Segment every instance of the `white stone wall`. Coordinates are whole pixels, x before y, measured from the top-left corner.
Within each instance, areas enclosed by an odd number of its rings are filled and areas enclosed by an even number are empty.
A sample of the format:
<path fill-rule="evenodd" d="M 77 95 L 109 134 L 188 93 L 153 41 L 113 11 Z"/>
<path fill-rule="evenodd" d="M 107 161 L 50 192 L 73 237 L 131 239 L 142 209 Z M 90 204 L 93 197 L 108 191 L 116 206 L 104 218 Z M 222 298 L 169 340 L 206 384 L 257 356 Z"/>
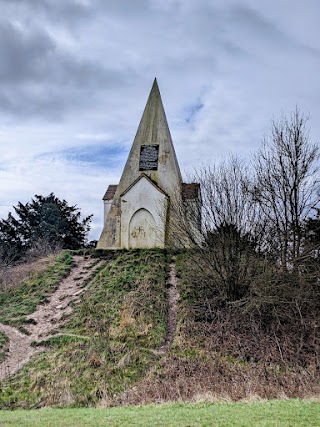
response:
<path fill-rule="evenodd" d="M 112 204 L 112 200 L 104 200 L 104 223 L 106 222 L 107 216 L 110 210 L 110 208 Z"/>
<path fill-rule="evenodd" d="M 141 179 L 132 187 L 121 196 L 121 248 L 140 248 L 165 247 L 165 227 L 167 204 L 167 196 L 157 188 L 145 177 L 141 177 Z"/>

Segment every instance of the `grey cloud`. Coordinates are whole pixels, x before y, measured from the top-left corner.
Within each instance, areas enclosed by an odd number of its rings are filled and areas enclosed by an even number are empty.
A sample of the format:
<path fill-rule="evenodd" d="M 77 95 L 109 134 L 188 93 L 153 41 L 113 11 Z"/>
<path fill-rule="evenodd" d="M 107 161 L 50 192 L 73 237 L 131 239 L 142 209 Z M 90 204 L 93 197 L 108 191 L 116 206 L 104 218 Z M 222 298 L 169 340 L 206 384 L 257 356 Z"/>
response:
<path fill-rule="evenodd" d="M 62 62 L 56 65 L 55 69 L 51 70 L 49 78 L 42 77 L 41 81 L 36 82 L 36 79 L 31 83 L 15 85 L 0 85 L 0 109 L 3 114 L 12 116 L 17 115 L 25 119 L 32 116 L 55 120 L 62 117 L 70 111 L 73 115 L 82 110 L 93 108 L 103 92 L 107 92 L 108 88 L 125 87 L 127 78 L 126 73 L 121 73 L 88 63 L 84 62 L 78 62 L 71 58 L 62 58 Z"/>
<path fill-rule="evenodd" d="M 0 84 L 2 87 L 9 84 L 20 85 L 26 83 L 30 83 L 37 84 L 49 82 L 52 84 L 67 84 L 70 86 L 77 86 L 86 84 L 90 87 L 95 86 L 104 82 L 112 77 L 111 82 L 114 83 L 119 80 L 118 73 L 107 68 L 100 63 L 78 58 L 76 54 L 72 55 L 61 47 L 56 45 L 55 41 L 43 30 L 37 29 L 22 29 L 8 22 L 0 22 Z"/>
<path fill-rule="evenodd" d="M 124 86 L 128 76 L 126 69 L 122 72 L 106 64 L 84 58 L 79 58 L 75 52 L 71 54 L 56 43 L 44 29 L 33 27 L 26 27 L 3 20 L 0 23 L 0 110 L 6 114 L 18 114 L 26 117 L 34 115 L 49 117 L 59 117 L 70 108 L 76 109 L 85 108 L 100 94 L 101 90 L 111 87 Z"/>
<path fill-rule="evenodd" d="M 269 21 L 265 18 L 257 11 L 249 7 L 238 5 L 231 8 L 231 15 L 236 23 L 240 24 L 244 26 L 257 35 L 261 34 L 266 37 L 273 39 L 280 40 L 287 40 L 287 38 L 280 30 L 276 25 Z"/>
<path fill-rule="evenodd" d="M 268 63 L 276 62 L 284 67 L 296 57 L 297 61 L 294 68 L 298 69 L 302 63 L 306 60 L 311 64 L 313 61 L 315 69 L 319 67 L 320 55 L 320 49 L 307 45 L 304 41 L 297 38 L 294 32 L 288 30 L 288 25 L 280 25 L 287 20 L 290 21 L 290 10 L 287 11 L 287 15 L 283 16 L 283 12 L 279 11 L 279 17 L 277 21 L 272 21 L 264 15 L 265 10 L 261 7 L 259 11 L 244 5 L 239 5 L 229 8 L 229 19 L 232 37 L 235 39 L 238 34 L 244 50 L 248 53 L 248 58 L 256 58 L 257 62 Z"/>
<path fill-rule="evenodd" d="M 243 5 L 237 5 L 230 8 L 230 20 L 233 26 L 244 29 L 248 38 L 252 38 L 266 44 L 275 46 L 276 48 L 297 49 L 307 50 L 307 47 L 301 44 L 280 28 L 278 23 L 272 22 L 268 19 L 260 12 L 250 7 Z"/>
<path fill-rule="evenodd" d="M 18 16 L 20 11 L 21 16 L 32 18 L 36 13 L 41 18 L 46 17 L 49 21 L 62 22 L 72 26 L 75 24 L 91 17 L 94 11 L 96 3 L 96 0 L 92 0 L 87 3 L 81 2 L 74 0 L 0 0 L 0 8 L 13 17 Z"/>
<path fill-rule="evenodd" d="M 131 17 L 144 15 L 155 8 L 151 0 L 141 0 L 137 1 L 127 0 L 96 0 L 95 7 L 106 12 L 115 16 L 120 15 L 123 19 L 123 17 L 127 16 Z"/>
<path fill-rule="evenodd" d="M 80 19 L 87 18 L 89 14 L 93 11 L 94 6 L 96 2 L 92 0 L 86 3 L 73 0 L 37 0 L 35 1 L 31 1 L 32 4 L 36 3 L 37 7 L 40 9 L 42 8 L 47 14 L 63 20 L 67 18 L 72 17 L 72 19 Z M 26 0 L 19 0 L 24 2 Z"/>
<path fill-rule="evenodd" d="M 42 31 L 36 30 L 24 30 L 6 21 L 0 22 L 0 82 L 1 86 L 19 82 L 38 79 L 42 72 L 49 57 L 53 52 L 55 47 L 53 42 L 47 34 Z"/>

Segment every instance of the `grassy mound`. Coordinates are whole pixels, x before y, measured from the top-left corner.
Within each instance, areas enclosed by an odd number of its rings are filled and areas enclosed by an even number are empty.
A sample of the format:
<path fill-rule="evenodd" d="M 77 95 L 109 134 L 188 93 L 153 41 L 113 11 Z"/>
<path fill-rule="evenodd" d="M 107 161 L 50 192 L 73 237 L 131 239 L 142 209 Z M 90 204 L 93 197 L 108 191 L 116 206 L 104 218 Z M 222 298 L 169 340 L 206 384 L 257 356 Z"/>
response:
<path fill-rule="evenodd" d="M 97 272 L 83 295 L 81 303 L 75 307 L 70 319 L 58 336 L 41 343 L 47 346 L 48 351 L 39 355 L 8 382 L 3 385 L 3 390 L 0 396 L 0 404 L 2 408 L 22 407 L 27 408 L 48 405 L 93 405 L 102 400 L 107 402 L 142 377 L 146 371 L 159 357 L 156 351 L 165 340 L 167 315 L 167 307 L 165 290 L 166 268 L 166 257 L 164 251 L 150 250 L 119 252 L 113 261 L 107 261 Z"/>
<path fill-rule="evenodd" d="M 39 354 L 17 374 L 0 385 L 0 408 L 36 408 L 46 406 L 106 406 L 177 401 L 214 401 L 221 399 L 235 400 L 239 399 L 319 396 L 320 390 L 319 334 L 317 324 L 319 303 L 317 298 L 312 299 L 311 291 L 316 295 L 316 289 L 296 283 L 291 289 L 284 282 L 269 282 L 268 289 L 261 283 L 251 290 L 246 300 L 234 302 L 223 301 L 215 291 L 212 279 L 202 267 L 194 253 L 183 252 L 175 256 L 180 297 L 177 316 L 178 325 L 172 347 L 164 352 L 159 350 L 165 342 L 168 316 L 168 303 L 166 293 L 166 281 L 170 255 L 161 250 L 137 250 L 133 251 L 94 251 L 91 255 L 99 258 L 101 264 L 92 274 L 78 304 L 58 334 L 33 344 L 46 347 L 46 352 Z M 72 256 L 65 252 L 46 272 L 6 294 L 0 320 L 23 328 L 24 316 L 29 313 L 55 289 L 59 280 L 72 266 Z"/>

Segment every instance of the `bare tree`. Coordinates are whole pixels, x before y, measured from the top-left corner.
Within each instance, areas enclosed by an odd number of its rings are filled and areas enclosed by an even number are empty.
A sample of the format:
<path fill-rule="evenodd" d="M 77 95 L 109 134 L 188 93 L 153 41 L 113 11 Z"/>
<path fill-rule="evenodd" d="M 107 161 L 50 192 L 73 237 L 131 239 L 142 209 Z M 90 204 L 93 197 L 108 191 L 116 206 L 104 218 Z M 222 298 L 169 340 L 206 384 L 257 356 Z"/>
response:
<path fill-rule="evenodd" d="M 200 184 L 201 196 L 194 200 L 177 197 L 171 204 L 171 242 L 175 241 L 179 245 L 186 245 L 197 250 L 200 260 L 208 267 L 212 274 L 211 279 L 220 295 L 230 300 L 236 300 L 244 296 L 251 280 L 255 278 L 262 263 L 259 257 L 262 248 L 263 222 L 259 204 L 254 200 L 251 193 L 247 190 L 250 186 L 251 182 L 247 166 L 236 157 L 232 156 L 218 165 L 204 166 L 194 174 L 193 180 Z"/>
<path fill-rule="evenodd" d="M 313 209 L 319 205 L 319 179 L 317 175 L 319 170 L 319 154 L 318 145 L 309 143 L 309 134 L 306 126 L 308 119 L 296 108 L 289 118 L 283 117 L 280 121 L 272 121 L 270 136 L 264 140 L 263 146 L 254 157 L 255 183 L 253 190 L 254 197 L 261 207 L 268 221 L 267 234 L 269 238 L 270 247 L 274 247 L 276 253 L 280 253 L 280 261 L 283 269 L 287 269 L 290 263 L 297 264 L 302 251 L 303 223 L 311 214 Z"/>

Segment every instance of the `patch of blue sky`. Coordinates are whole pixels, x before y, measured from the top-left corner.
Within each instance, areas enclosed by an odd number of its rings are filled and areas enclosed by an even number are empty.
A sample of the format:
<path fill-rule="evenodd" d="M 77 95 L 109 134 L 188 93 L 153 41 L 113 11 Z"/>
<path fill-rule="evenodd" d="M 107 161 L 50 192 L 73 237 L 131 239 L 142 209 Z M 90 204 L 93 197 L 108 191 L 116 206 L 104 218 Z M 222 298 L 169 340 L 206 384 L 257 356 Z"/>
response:
<path fill-rule="evenodd" d="M 90 144 L 85 146 L 70 148 L 57 152 L 45 153 L 38 157 L 46 158 L 49 157 L 57 157 L 73 163 L 82 163 L 99 168 L 117 168 L 119 165 L 124 164 L 128 154 L 128 148 L 124 144 L 116 145 L 103 145 L 99 144 L 95 145 Z"/>
<path fill-rule="evenodd" d="M 204 105 L 201 103 L 195 103 L 184 108 L 185 114 L 184 121 L 189 124 L 193 122 L 198 112 L 202 109 Z"/>

